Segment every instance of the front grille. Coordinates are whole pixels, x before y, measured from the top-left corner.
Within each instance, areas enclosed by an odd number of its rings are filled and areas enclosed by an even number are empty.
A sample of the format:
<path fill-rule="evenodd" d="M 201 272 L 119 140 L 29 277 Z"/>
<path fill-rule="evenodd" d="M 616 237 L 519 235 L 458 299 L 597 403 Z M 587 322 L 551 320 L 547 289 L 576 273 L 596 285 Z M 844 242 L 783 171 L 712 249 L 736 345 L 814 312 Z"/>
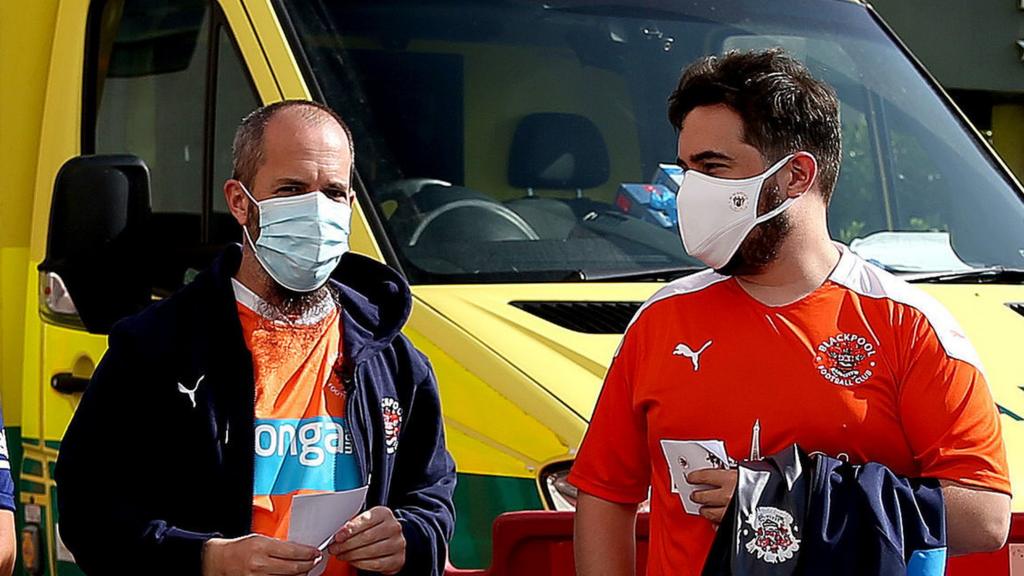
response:
<path fill-rule="evenodd" d="M 578 332 L 592 334 L 620 334 L 624 333 L 630 321 L 641 306 L 641 302 L 560 301 L 517 301 L 509 303 L 513 306 L 561 327 Z"/>

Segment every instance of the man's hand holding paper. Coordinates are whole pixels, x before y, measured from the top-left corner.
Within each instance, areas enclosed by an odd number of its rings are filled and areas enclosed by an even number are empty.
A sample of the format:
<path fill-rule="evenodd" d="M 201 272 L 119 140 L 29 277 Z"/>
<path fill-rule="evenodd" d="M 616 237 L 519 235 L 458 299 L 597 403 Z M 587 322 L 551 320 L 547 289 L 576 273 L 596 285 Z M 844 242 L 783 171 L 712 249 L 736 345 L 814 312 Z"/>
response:
<path fill-rule="evenodd" d="M 678 493 L 684 508 L 688 514 L 701 515 L 714 522 L 719 522 L 735 488 L 736 478 L 735 470 L 730 470 L 730 461 L 723 442 L 716 440 L 690 441 L 686 440 L 662 440 L 661 444 L 669 469 L 673 485 L 672 491 Z"/>
<path fill-rule="evenodd" d="M 347 522 L 337 533 L 327 548 L 329 554 L 349 563 L 353 568 L 386 574 L 395 574 L 404 567 L 406 543 L 401 526 L 390 509 L 383 506 L 379 506 L 366 511 Z"/>

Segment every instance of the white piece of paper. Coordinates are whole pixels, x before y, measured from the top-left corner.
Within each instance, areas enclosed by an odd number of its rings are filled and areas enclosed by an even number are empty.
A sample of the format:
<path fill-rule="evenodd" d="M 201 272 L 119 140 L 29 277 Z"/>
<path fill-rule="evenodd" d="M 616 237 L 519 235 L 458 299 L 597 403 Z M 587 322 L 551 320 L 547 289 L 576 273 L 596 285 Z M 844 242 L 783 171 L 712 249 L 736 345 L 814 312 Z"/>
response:
<path fill-rule="evenodd" d="M 672 483 L 672 492 L 678 493 L 685 511 L 689 514 L 695 515 L 699 514 L 700 505 L 691 500 L 691 496 L 694 491 L 711 488 L 709 485 L 691 484 L 686 480 L 686 474 L 697 470 L 710 469 L 728 469 L 730 460 L 723 441 L 717 440 L 670 440 L 662 439 L 661 444 L 668 465 Z"/>
<path fill-rule="evenodd" d="M 323 551 L 340 528 L 362 509 L 367 490 L 365 486 L 354 490 L 316 494 L 297 495 L 292 500 L 291 514 L 288 533 L 288 540 L 294 542 L 315 547 Z M 327 563 L 323 558 L 307 576 L 319 576 L 326 569 Z"/>

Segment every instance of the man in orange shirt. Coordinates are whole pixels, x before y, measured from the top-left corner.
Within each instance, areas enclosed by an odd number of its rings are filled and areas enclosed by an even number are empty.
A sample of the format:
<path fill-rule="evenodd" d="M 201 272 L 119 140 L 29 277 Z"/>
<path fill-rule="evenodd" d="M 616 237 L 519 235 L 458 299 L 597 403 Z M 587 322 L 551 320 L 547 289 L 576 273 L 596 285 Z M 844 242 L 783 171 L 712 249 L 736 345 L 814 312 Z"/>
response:
<path fill-rule="evenodd" d="M 651 523 L 648 574 L 697 575 L 736 486 L 736 469 L 709 469 L 688 473 L 686 483 L 706 486 L 690 496 L 695 515 L 686 512 L 663 452 L 663 441 L 721 441 L 730 460 L 774 453 L 793 443 L 856 463 L 879 462 L 903 477 L 939 479 L 945 503 L 949 549 L 954 554 L 998 549 L 1005 540 L 1009 525 L 1010 486 L 998 415 L 976 353 L 949 313 L 930 297 L 863 260 L 829 238 L 825 211 L 840 168 L 841 141 L 838 105 L 833 89 L 813 78 L 802 64 L 776 50 L 708 57 L 687 68 L 670 100 L 669 118 L 678 130 L 678 163 L 686 171 L 677 196 L 680 228 L 686 250 L 712 268 L 670 283 L 641 307 L 620 344 L 569 479 L 580 490 L 576 520 L 577 573 L 587 576 L 633 574 L 633 525 L 638 504 L 650 497 Z"/>
<path fill-rule="evenodd" d="M 353 200 L 354 147 L 349 129 L 332 110 L 311 101 L 286 101 L 259 108 L 242 121 L 234 142 L 234 175 L 223 185 L 227 206 L 240 227 L 241 245 L 228 245 L 212 265 L 176 294 L 115 325 L 110 344 L 67 430 L 57 465 L 62 537 L 86 574 L 247 575 L 301 575 L 320 570 L 329 576 L 369 573 L 439 576 L 443 572 L 454 521 L 455 468 L 446 448 L 437 386 L 428 360 L 400 333 L 413 304 L 409 287 L 394 269 L 347 250 Z M 364 512 L 332 520 L 338 531 L 319 542 L 289 542 L 294 499 L 301 495 L 366 488 Z M 110 499 L 110 476 L 95 471 L 123 469 L 131 476 Z"/>

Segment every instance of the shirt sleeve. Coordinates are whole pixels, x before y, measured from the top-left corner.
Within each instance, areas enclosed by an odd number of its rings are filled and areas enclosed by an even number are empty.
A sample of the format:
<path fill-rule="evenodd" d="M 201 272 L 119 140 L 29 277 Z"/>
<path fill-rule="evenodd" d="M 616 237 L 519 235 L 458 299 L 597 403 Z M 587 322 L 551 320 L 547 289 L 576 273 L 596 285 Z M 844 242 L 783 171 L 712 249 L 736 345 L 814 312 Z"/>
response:
<path fill-rule="evenodd" d="M 4 427 L 2 414 L 0 414 L 0 509 L 15 511 L 14 489 L 8 445 L 7 441 L 6 428 Z"/>
<path fill-rule="evenodd" d="M 937 478 L 1011 494 L 1005 447 L 997 408 L 983 374 L 977 365 L 976 354 L 958 327 L 937 328 L 948 332 L 944 336 L 948 344 L 966 352 L 951 355 L 928 320 L 920 316 L 906 336 L 908 353 L 900 390 L 899 407 L 905 433 L 923 477 Z"/>
<path fill-rule="evenodd" d="M 567 481 L 583 491 L 609 501 L 621 503 L 638 503 L 647 498 L 650 484 L 650 459 L 648 453 L 645 415 L 636 402 L 633 383 L 637 377 L 636 368 L 640 363 L 635 324 L 624 338 L 621 348 L 612 362 L 587 431 Z"/>

